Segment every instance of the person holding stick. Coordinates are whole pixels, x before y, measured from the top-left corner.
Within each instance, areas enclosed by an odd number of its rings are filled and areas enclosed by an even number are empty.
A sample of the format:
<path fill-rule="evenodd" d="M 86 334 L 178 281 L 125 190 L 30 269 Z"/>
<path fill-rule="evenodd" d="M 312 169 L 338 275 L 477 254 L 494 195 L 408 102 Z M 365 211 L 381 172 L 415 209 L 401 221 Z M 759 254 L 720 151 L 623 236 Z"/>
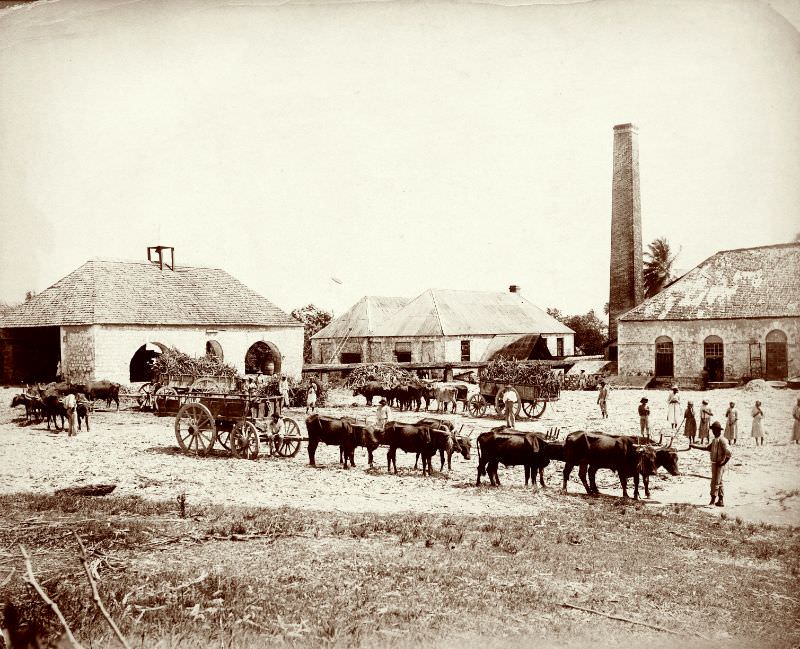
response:
<path fill-rule="evenodd" d="M 713 432 L 714 438 L 708 446 L 689 445 L 693 449 L 708 451 L 710 455 L 711 469 L 711 489 L 710 493 L 711 497 L 709 505 L 715 505 L 718 507 L 724 507 L 724 495 L 723 480 L 725 471 L 725 467 L 731 458 L 731 451 L 727 439 L 722 436 L 722 426 L 718 421 L 714 421 L 711 425 L 711 431 Z"/>

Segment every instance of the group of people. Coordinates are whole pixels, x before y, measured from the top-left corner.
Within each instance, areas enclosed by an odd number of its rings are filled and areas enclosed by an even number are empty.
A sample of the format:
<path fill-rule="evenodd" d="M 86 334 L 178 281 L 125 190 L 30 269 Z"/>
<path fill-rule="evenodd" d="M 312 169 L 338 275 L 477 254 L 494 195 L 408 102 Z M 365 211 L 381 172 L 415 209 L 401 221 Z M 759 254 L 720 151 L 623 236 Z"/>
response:
<path fill-rule="evenodd" d="M 682 410 L 678 388 L 673 386 L 667 398 L 666 419 L 670 424 L 672 436 L 677 435 L 683 426 L 683 435 L 689 439 L 691 445 L 697 438 L 701 443 L 710 441 L 713 412 L 705 398 L 702 401 L 698 412 L 691 400 L 687 402 L 686 408 Z M 724 438 L 734 445 L 737 443 L 739 430 L 739 413 L 736 407 L 736 403 L 731 401 L 725 412 Z M 761 400 L 756 400 L 751 412 L 752 421 L 751 434 L 756 446 L 763 446 L 765 433 L 763 422 L 765 415 Z M 638 407 L 641 435 L 651 436 L 649 399 L 643 396 Z M 795 409 L 795 429 L 792 436 L 795 441 L 800 440 L 800 399 L 798 399 L 798 405 Z M 604 405 L 600 407 L 603 416 L 607 416 Z"/>

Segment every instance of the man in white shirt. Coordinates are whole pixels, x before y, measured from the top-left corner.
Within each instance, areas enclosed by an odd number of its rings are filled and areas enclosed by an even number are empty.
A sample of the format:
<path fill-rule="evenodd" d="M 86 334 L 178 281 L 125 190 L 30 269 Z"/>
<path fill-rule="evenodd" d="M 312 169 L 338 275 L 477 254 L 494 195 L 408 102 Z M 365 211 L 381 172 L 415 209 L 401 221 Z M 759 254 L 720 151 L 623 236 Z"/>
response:
<path fill-rule="evenodd" d="M 74 393 L 70 392 L 64 399 L 63 403 L 67 413 L 68 422 L 69 422 L 68 436 L 73 436 L 77 434 L 76 429 L 76 414 L 77 400 Z"/>
<path fill-rule="evenodd" d="M 515 425 L 515 413 L 518 401 L 518 396 L 516 390 L 511 385 L 507 385 L 503 393 L 502 398 L 506 419 L 506 426 L 513 429 Z"/>

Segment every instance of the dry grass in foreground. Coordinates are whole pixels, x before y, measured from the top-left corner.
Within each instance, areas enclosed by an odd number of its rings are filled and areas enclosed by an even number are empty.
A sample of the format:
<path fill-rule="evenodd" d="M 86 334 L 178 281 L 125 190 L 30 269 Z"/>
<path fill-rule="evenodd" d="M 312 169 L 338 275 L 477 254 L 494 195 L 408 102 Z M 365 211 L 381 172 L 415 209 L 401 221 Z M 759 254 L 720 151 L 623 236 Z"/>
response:
<path fill-rule="evenodd" d="M 38 580 L 62 610 L 77 638 L 87 647 L 116 646 L 110 630 L 93 605 L 72 530 L 83 539 L 106 606 L 133 647 L 370 646 L 582 646 L 648 642 L 654 646 L 796 646 L 800 640 L 798 616 L 800 563 L 798 530 L 712 517 L 685 505 L 656 509 L 611 498 L 589 499 L 552 493 L 536 496 L 550 501 L 539 518 L 312 513 L 288 508 L 187 507 L 183 519 L 175 502 L 154 502 L 133 498 L 90 498 L 20 494 L 0 497 L 0 600 L 15 602 L 27 621 L 37 621 L 51 640 L 62 631 L 55 617 L 22 579 L 24 568 L 18 544 L 27 546 Z M 623 617 L 646 626 L 604 616 Z"/>

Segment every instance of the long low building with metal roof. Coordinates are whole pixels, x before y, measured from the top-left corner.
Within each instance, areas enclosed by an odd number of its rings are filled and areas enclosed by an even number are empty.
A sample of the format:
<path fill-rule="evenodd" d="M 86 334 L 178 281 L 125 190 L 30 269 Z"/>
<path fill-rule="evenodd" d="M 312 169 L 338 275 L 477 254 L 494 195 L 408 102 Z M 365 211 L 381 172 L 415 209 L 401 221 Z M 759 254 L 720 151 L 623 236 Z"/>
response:
<path fill-rule="evenodd" d="M 369 362 L 453 362 L 491 360 L 494 356 L 521 358 L 548 358 L 568 356 L 574 354 L 574 331 L 523 297 L 516 285 L 507 292 L 429 289 L 413 299 L 377 297 L 365 297 L 311 338 L 313 362 L 327 364 Z"/>
<path fill-rule="evenodd" d="M 0 318 L 0 380 L 5 383 L 28 383 L 54 380 L 59 364 L 64 378 L 75 382 L 103 379 L 124 383 L 151 380 L 149 361 L 169 346 L 194 356 L 212 354 L 244 373 L 280 373 L 299 378 L 302 370 L 303 325 L 225 271 L 217 268 L 167 265 L 160 260 L 153 262 L 90 260 L 65 277 Z"/>

